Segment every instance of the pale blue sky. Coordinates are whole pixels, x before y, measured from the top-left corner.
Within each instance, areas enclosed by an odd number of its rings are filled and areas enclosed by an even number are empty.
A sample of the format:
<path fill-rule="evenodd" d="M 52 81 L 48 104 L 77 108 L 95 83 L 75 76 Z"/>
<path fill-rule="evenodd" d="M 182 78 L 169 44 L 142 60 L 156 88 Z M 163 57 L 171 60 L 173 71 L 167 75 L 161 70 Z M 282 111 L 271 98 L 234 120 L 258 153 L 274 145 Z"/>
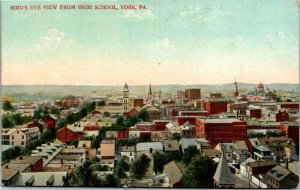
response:
<path fill-rule="evenodd" d="M 3 2 L 2 11 L 3 19 L 2 23 L 3 41 L 3 84 L 65 84 L 108 85 L 122 84 L 126 81 L 133 85 L 153 83 L 154 84 L 219 84 L 233 82 L 235 75 L 240 82 L 258 83 L 261 79 L 264 83 L 283 82 L 298 83 L 298 49 L 299 23 L 298 11 L 294 0 L 263 0 L 257 1 L 237 0 L 151 1 L 140 1 L 147 6 L 147 10 L 128 11 L 124 10 L 68 10 L 10 11 L 10 5 L 51 4 L 114 4 L 118 5 L 129 4 L 139 1 L 79 1 L 25 2 Z"/>

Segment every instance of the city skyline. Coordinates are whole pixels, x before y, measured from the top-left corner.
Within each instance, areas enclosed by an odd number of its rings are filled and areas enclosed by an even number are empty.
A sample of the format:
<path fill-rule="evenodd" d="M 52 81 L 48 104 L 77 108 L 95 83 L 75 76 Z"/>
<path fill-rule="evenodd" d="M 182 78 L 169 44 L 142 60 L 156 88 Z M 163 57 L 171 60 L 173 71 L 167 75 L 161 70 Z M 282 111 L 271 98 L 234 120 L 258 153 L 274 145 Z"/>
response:
<path fill-rule="evenodd" d="M 24 5 L 24 2 L 2 2 L 2 85 L 102 85 L 113 86 L 122 85 L 126 82 L 132 86 L 152 84 L 156 85 L 179 84 L 184 85 L 207 84 L 222 84 L 233 83 L 236 75 L 238 83 L 245 83 L 258 84 L 260 80 L 263 84 L 278 83 L 299 83 L 298 40 L 299 26 L 297 5 L 294 0 L 273 2 L 268 0 L 258 2 L 236 1 L 213 1 L 173 2 L 169 3 L 163 2 L 156 3 L 149 1 L 142 1 L 148 9 L 132 11 L 124 10 L 113 11 L 79 10 L 70 10 L 10 11 L 10 5 Z M 116 1 L 106 1 L 101 4 L 111 4 L 122 5 Z M 96 5 L 94 1 L 84 3 Z M 37 2 L 26 2 L 27 6 Z M 49 2 L 38 2 L 43 5 Z M 54 2 L 59 5 L 64 2 Z"/>

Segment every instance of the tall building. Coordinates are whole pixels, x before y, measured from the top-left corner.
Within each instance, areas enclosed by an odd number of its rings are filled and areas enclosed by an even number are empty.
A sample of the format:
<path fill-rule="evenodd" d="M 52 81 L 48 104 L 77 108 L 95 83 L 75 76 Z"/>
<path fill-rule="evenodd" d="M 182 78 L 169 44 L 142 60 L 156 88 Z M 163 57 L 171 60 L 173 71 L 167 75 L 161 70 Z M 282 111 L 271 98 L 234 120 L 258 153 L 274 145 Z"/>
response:
<path fill-rule="evenodd" d="M 194 102 L 192 101 L 197 100 L 201 99 L 201 89 L 186 89 L 185 92 L 185 96 L 188 100 L 190 102 Z"/>
<path fill-rule="evenodd" d="M 123 106 L 124 110 L 127 110 L 129 107 L 129 91 L 127 83 L 125 83 L 123 90 Z"/>
<path fill-rule="evenodd" d="M 152 93 L 152 89 L 151 84 L 150 82 L 148 94 L 147 101 L 146 103 L 149 104 L 153 105 L 154 103 Z"/>

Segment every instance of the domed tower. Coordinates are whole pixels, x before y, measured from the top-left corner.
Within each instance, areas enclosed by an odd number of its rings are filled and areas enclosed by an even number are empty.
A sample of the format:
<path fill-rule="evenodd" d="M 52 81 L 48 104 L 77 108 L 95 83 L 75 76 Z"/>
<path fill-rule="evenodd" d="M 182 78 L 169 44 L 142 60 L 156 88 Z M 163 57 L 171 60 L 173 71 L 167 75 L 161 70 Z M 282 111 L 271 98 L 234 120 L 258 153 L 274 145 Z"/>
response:
<path fill-rule="evenodd" d="M 257 89 L 258 93 L 264 92 L 264 86 L 261 82 L 260 80 L 260 84 L 259 84 Z"/>
<path fill-rule="evenodd" d="M 124 110 L 127 110 L 129 107 L 129 91 L 127 83 L 125 83 L 123 90 L 123 106 Z"/>

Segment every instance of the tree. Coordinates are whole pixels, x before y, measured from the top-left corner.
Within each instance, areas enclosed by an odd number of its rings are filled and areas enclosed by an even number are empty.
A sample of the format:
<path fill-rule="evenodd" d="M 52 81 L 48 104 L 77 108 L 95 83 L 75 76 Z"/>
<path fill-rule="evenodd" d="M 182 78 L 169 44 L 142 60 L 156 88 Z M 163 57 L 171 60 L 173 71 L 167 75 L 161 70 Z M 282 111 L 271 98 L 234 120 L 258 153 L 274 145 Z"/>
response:
<path fill-rule="evenodd" d="M 154 164 L 153 165 L 153 170 L 156 172 L 161 172 L 163 170 L 163 166 L 168 163 L 168 161 L 165 154 L 158 152 L 154 152 L 156 153 L 152 154 Z"/>
<path fill-rule="evenodd" d="M 23 120 L 20 114 L 14 114 L 12 117 L 13 120 L 15 125 L 22 125 L 23 124 Z"/>
<path fill-rule="evenodd" d="M 11 121 L 11 117 L 6 116 L 2 116 L 2 127 L 5 128 L 10 128 L 14 126 L 14 124 L 12 120 Z"/>
<path fill-rule="evenodd" d="M 197 154 L 192 160 L 188 166 L 183 178 L 183 183 L 184 187 L 189 188 L 212 188 L 213 186 L 213 176 L 215 172 L 217 166 L 209 157 L 205 157 L 198 155 Z"/>
<path fill-rule="evenodd" d="M 124 158 L 123 158 L 121 159 L 117 162 L 117 163 L 114 171 L 116 175 L 120 178 L 124 178 L 127 177 L 125 172 L 128 171 L 129 171 L 130 167 L 130 165 L 126 162 Z"/>
<path fill-rule="evenodd" d="M 133 175 L 134 178 L 139 179 L 143 178 L 146 173 L 150 163 L 150 158 L 149 158 L 144 154 L 143 154 L 133 163 L 131 168 Z"/>
<path fill-rule="evenodd" d="M 187 165 L 189 164 L 194 156 L 200 153 L 200 152 L 197 148 L 196 146 L 190 146 L 184 151 L 183 158 L 183 162 Z"/>
<path fill-rule="evenodd" d="M 174 140 L 180 141 L 181 137 L 182 136 L 178 133 L 173 133 L 171 139 Z"/>
<path fill-rule="evenodd" d="M 143 121 L 149 121 L 149 114 L 147 110 L 145 109 L 141 109 L 138 115 L 138 118 L 142 120 Z"/>
<path fill-rule="evenodd" d="M 107 175 L 103 184 L 104 187 L 117 187 L 118 185 L 118 180 L 113 176 L 115 175 L 110 174 L 108 175 Z"/>
<path fill-rule="evenodd" d="M 110 115 L 110 113 L 106 111 L 103 113 L 104 118 L 105 117 L 109 117 Z"/>
<path fill-rule="evenodd" d="M 4 101 L 3 104 L 3 110 L 8 111 L 10 111 L 14 109 L 10 101 Z"/>
<path fill-rule="evenodd" d="M 101 101 L 99 101 L 97 105 L 100 106 L 105 106 L 105 101 L 103 100 Z"/>
<path fill-rule="evenodd" d="M 49 110 L 50 114 L 54 114 L 58 115 L 60 112 L 61 111 L 57 108 L 53 106 L 52 107 L 51 106 Z"/>

